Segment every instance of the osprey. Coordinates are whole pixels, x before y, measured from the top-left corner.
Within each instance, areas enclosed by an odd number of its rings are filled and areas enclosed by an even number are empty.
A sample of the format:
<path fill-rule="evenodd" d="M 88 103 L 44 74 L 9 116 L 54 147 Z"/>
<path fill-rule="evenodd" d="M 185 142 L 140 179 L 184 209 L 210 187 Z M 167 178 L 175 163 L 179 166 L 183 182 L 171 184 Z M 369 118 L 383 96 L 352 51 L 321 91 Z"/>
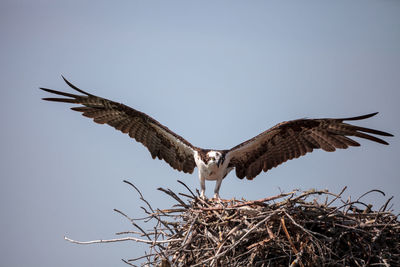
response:
<path fill-rule="evenodd" d="M 346 118 L 300 119 L 282 122 L 252 138 L 228 150 L 203 149 L 195 146 L 154 119 L 146 114 L 122 104 L 90 94 L 76 87 L 63 77 L 65 81 L 69 86 L 84 95 L 78 95 L 45 88 L 40 89 L 67 98 L 43 98 L 43 100 L 78 104 L 82 105 L 71 109 L 82 113 L 82 115 L 93 119 L 95 123 L 103 124 L 105 123 L 128 135 L 144 145 L 149 151 L 153 159 L 157 158 L 165 160 L 172 168 L 185 173 L 191 173 L 198 167 L 201 190 L 201 197 L 205 198 L 205 180 L 216 180 L 216 185 L 214 191 L 214 197 L 219 199 L 219 192 L 222 181 L 231 170 L 235 169 L 237 177 L 241 179 L 245 177 L 250 180 L 256 177 L 261 171 L 265 172 L 291 159 L 297 158 L 319 148 L 331 152 L 337 148 L 345 149 L 351 146 L 360 146 L 360 144 L 347 136 L 353 136 L 366 139 L 387 145 L 387 142 L 370 134 L 385 136 L 394 136 L 386 132 L 357 126 L 345 123 L 344 121 L 354 121 L 369 118 L 377 114 L 377 112 L 361 116 Z"/>

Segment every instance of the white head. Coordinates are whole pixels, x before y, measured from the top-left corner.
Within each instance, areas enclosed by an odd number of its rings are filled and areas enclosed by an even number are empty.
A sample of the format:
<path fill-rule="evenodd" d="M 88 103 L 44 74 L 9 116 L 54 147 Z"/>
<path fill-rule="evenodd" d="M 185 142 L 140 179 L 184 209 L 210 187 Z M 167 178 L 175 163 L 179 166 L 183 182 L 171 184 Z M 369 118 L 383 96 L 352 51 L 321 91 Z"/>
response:
<path fill-rule="evenodd" d="M 207 154 L 208 161 L 207 164 L 208 166 L 213 165 L 217 165 L 219 168 L 219 166 L 223 161 L 223 157 L 222 153 L 221 153 L 217 151 L 209 151 Z"/>

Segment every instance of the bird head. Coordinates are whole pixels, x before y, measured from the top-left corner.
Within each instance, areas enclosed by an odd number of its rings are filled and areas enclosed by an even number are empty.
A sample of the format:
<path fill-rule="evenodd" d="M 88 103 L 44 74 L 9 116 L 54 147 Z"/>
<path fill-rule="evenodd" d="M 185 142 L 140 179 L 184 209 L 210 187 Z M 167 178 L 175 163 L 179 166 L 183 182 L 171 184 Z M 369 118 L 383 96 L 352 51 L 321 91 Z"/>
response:
<path fill-rule="evenodd" d="M 223 157 L 222 153 L 221 153 L 217 151 L 210 151 L 207 153 L 208 159 L 207 165 L 217 165 L 218 168 L 220 165 L 223 161 Z"/>

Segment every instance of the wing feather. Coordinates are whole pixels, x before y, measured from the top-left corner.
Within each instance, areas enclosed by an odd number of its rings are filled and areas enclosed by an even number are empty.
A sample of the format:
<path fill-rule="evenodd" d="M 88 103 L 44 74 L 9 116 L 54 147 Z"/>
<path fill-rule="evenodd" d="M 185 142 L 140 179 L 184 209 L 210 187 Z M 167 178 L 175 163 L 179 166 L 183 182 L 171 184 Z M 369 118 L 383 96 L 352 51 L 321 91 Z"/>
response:
<path fill-rule="evenodd" d="M 128 135 L 144 145 L 149 151 L 152 157 L 165 160 L 169 165 L 175 169 L 188 173 L 192 173 L 195 167 L 194 154 L 195 147 L 183 138 L 170 130 L 168 128 L 146 114 L 122 104 L 90 94 L 76 87 L 63 77 L 65 81 L 69 86 L 84 95 L 78 95 L 54 90 L 46 88 L 39 88 L 45 91 L 57 95 L 63 96 L 67 98 L 43 98 L 44 100 L 58 102 L 78 104 L 83 106 L 73 107 L 71 109 L 82 113 L 82 115 L 93 119 L 95 123 L 103 124 L 107 124 Z"/>
<path fill-rule="evenodd" d="M 230 159 L 230 163 L 229 167 L 235 167 L 237 177 L 242 178 L 252 179 L 258 175 L 261 171 L 265 172 L 291 159 L 297 158 L 320 148 L 331 153 L 337 149 L 345 149 L 351 146 L 360 146 L 360 144 L 348 137 L 352 136 L 370 140 L 379 143 L 387 145 L 387 142 L 370 134 L 385 136 L 393 136 L 392 134 L 385 132 L 344 123 L 344 121 L 354 121 L 369 118 L 377 114 L 377 112 L 356 117 L 336 119 L 302 119 L 284 122 L 277 125 L 251 139 L 244 142 L 233 148 L 227 153 L 226 157 Z"/>

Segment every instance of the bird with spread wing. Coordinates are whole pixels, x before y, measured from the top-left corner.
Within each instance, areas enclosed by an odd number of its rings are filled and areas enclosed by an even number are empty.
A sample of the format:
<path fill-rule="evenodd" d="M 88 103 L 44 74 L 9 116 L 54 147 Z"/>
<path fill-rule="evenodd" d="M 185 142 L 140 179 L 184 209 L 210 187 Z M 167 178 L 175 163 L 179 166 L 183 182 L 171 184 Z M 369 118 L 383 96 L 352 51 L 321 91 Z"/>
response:
<path fill-rule="evenodd" d="M 345 149 L 351 146 L 360 146 L 360 144 L 349 137 L 357 137 L 366 139 L 388 146 L 387 142 L 375 136 L 394 136 L 389 133 L 377 130 L 356 126 L 345 122 L 366 119 L 378 114 L 378 112 L 360 116 L 345 118 L 301 119 L 283 122 L 232 148 L 225 150 L 203 149 L 195 146 L 154 119 L 146 114 L 122 104 L 90 94 L 76 87 L 63 77 L 67 84 L 82 95 L 68 93 L 45 88 L 39 88 L 45 91 L 62 97 L 42 98 L 48 101 L 71 103 L 80 105 L 71 109 L 82 113 L 82 115 L 93 119 L 96 123 L 109 125 L 143 144 L 149 151 L 153 159 L 157 158 L 166 162 L 174 169 L 188 173 L 192 173 L 197 166 L 198 170 L 201 188 L 201 197 L 205 198 L 205 180 L 216 180 L 216 185 L 214 191 L 214 197 L 219 199 L 219 192 L 222 181 L 231 170 L 235 169 L 237 177 L 241 179 L 245 177 L 250 180 L 256 177 L 261 171 L 265 172 L 291 159 L 297 158 L 319 148 L 331 152 L 337 149 Z"/>

